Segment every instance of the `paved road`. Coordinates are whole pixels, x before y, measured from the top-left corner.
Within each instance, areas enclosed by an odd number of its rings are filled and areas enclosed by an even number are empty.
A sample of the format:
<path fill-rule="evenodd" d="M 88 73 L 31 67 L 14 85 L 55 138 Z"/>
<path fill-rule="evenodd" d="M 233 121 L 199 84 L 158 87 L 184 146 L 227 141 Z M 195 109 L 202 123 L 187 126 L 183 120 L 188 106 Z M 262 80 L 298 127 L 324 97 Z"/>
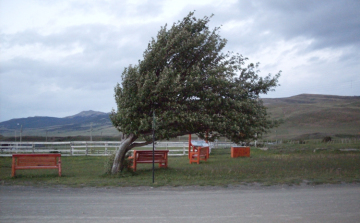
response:
<path fill-rule="evenodd" d="M 230 222 L 360 222 L 360 184 L 350 185 L 291 186 L 273 186 L 269 187 L 253 186 L 244 186 L 228 188 L 210 187 L 195 187 L 175 188 L 171 187 L 153 188 L 144 187 L 128 188 L 65 188 L 61 187 L 43 188 L 12 186 L 0 186 L 0 222 L 4 223 L 11 222 L 84 222 L 88 223 L 99 222 Z"/>

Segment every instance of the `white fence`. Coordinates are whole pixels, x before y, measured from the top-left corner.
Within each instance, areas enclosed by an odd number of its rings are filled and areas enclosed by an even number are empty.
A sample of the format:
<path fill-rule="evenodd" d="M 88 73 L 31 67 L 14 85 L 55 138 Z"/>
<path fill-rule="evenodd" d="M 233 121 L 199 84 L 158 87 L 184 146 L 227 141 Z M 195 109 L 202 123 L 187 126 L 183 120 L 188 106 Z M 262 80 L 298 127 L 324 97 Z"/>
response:
<path fill-rule="evenodd" d="M 107 142 L 85 141 L 78 141 L 74 142 L 21 142 L 23 143 L 15 142 L 0 142 L 0 156 L 10 156 L 17 153 L 60 153 L 64 156 L 105 156 L 113 154 L 120 146 L 120 142 Z"/>
<path fill-rule="evenodd" d="M 64 156 L 106 156 L 110 155 L 114 153 L 118 150 L 121 143 L 120 141 L 84 141 L 62 142 L 7 142 L 3 141 L 5 142 L 0 142 L 0 156 L 11 156 L 12 154 L 23 153 L 60 153 Z M 169 156 L 184 156 L 188 154 L 188 142 L 170 142 L 166 141 L 164 142 L 156 142 L 155 147 L 157 149 L 169 149 Z M 215 142 L 210 144 L 210 149 L 225 148 L 229 148 L 234 145 L 237 145 L 230 142 Z M 145 146 L 145 148 L 152 148 L 152 144 Z M 252 143 L 256 145 L 256 143 Z"/>
<path fill-rule="evenodd" d="M 23 143 L 15 142 L 0 142 L 0 156 L 11 156 L 12 154 L 23 153 L 60 153 L 64 156 L 106 156 L 110 155 L 114 153 L 119 149 L 120 143 L 119 141 L 113 142 L 115 141 L 75 141 L 73 142 L 21 142 Z M 169 156 L 182 156 L 187 155 L 188 151 L 188 142 L 158 142 L 154 145 L 156 149 L 169 149 Z M 143 146 L 147 148 L 151 147 L 152 149 L 152 144 L 146 146 Z"/>

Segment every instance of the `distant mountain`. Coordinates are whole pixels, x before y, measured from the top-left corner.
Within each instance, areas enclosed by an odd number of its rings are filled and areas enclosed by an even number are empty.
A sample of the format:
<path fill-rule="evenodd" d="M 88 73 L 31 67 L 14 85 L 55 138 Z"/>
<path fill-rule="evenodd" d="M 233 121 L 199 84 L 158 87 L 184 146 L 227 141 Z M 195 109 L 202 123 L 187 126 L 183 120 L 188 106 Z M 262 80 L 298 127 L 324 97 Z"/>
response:
<path fill-rule="evenodd" d="M 64 118 L 72 118 L 85 117 L 98 116 L 105 115 L 109 116 L 110 113 L 106 113 L 102 112 L 89 110 L 90 111 L 83 111 L 75 115 L 66 117 Z"/>
<path fill-rule="evenodd" d="M 296 96 L 284 98 L 266 98 L 262 99 L 264 105 L 268 108 L 268 112 L 271 118 L 284 120 L 282 124 L 263 137 L 280 139 L 299 138 L 303 139 L 314 138 L 320 138 L 327 135 L 334 136 L 355 136 L 360 137 L 360 96 L 350 97 L 326 95 L 302 94 Z M 23 135 L 36 136 L 65 136 L 88 136 L 91 134 L 100 136 L 119 136 L 119 132 L 113 127 L 109 117 L 109 113 L 105 113 L 96 111 L 84 111 L 75 115 L 62 118 L 46 117 L 34 117 L 14 119 L 0 123 L 0 135 L 13 137 L 16 133 L 19 137 L 20 125 L 23 125 Z"/>
<path fill-rule="evenodd" d="M 20 124 L 23 128 L 24 135 L 44 135 L 48 133 L 53 134 L 57 134 L 62 136 L 79 135 L 84 135 L 91 131 L 95 134 L 102 134 L 102 133 L 111 135 L 118 134 L 118 131 L 113 127 L 109 117 L 110 113 L 106 113 L 95 111 L 89 111 L 81 112 L 75 115 L 62 118 L 48 117 L 37 117 L 39 116 L 25 118 L 13 119 L 6 121 L 0 123 L 0 134 L 6 136 L 13 136 L 15 131 L 20 131 Z"/>

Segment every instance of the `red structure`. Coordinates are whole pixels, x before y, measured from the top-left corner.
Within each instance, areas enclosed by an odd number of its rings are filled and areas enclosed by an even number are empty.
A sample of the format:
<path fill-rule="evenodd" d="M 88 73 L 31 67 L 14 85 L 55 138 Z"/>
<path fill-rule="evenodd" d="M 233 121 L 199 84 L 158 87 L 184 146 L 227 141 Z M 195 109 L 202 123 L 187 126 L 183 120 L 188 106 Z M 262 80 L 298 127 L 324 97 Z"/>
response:
<path fill-rule="evenodd" d="M 153 162 L 159 164 L 159 168 L 167 168 L 168 166 L 168 154 L 169 150 L 156 150 L 155 149 L 154 154 L 152 150 L 134 150 L 134 155 L 128 158 L 133 160 L 133 163 L 131 167 L 134 171 L 135 172 L 137 168 L 137 164 L 142 163 L 148 163 L 152 164 Z M 154 161 L 153 159 L 153 155 L 154 155 Z"/>
<path fill-rule="evenodd" d="M 195 162 L 199 164 L 200 160 L 202 160 L 207 161 L 208 157 L 209 159 L 210 149 L 207 141 L 203 142 L 195 141 L 191 141 L 191 134 L 189 134 L 189 138 L 188 157 L 190 161 L 190 165 L 193 162 Z"/>
<path fill-rule="evenodd" d="M 250 147 L 231 147 L 231 156 L 232 158 L 241 157 L 250 157 Z"/>
<path fill-rule="evenodd" d="M 58 169 L 58 173 L 60 177 L 61 175 L 61 154 L 13 154 L 12 157 L 12 172 L 11 176 L 14 177 L 16 173 L 16 170 L 33 169 Z"/>

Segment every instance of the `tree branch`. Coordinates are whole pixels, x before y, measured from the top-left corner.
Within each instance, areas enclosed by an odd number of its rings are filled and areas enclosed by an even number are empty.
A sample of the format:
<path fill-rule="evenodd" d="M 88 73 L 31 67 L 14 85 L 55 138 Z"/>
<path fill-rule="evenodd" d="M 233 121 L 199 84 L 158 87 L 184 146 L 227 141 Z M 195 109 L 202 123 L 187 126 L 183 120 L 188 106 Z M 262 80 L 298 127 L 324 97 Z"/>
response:
<path fill-rule="evenodd" d="M 133 143 L 129 146 L 127 150 L 130 150 L 136 147 L 141 147 L 149 144 L 153 142 L 151 141 L 146 141 L 148 142 L 138 143 Z"/>

